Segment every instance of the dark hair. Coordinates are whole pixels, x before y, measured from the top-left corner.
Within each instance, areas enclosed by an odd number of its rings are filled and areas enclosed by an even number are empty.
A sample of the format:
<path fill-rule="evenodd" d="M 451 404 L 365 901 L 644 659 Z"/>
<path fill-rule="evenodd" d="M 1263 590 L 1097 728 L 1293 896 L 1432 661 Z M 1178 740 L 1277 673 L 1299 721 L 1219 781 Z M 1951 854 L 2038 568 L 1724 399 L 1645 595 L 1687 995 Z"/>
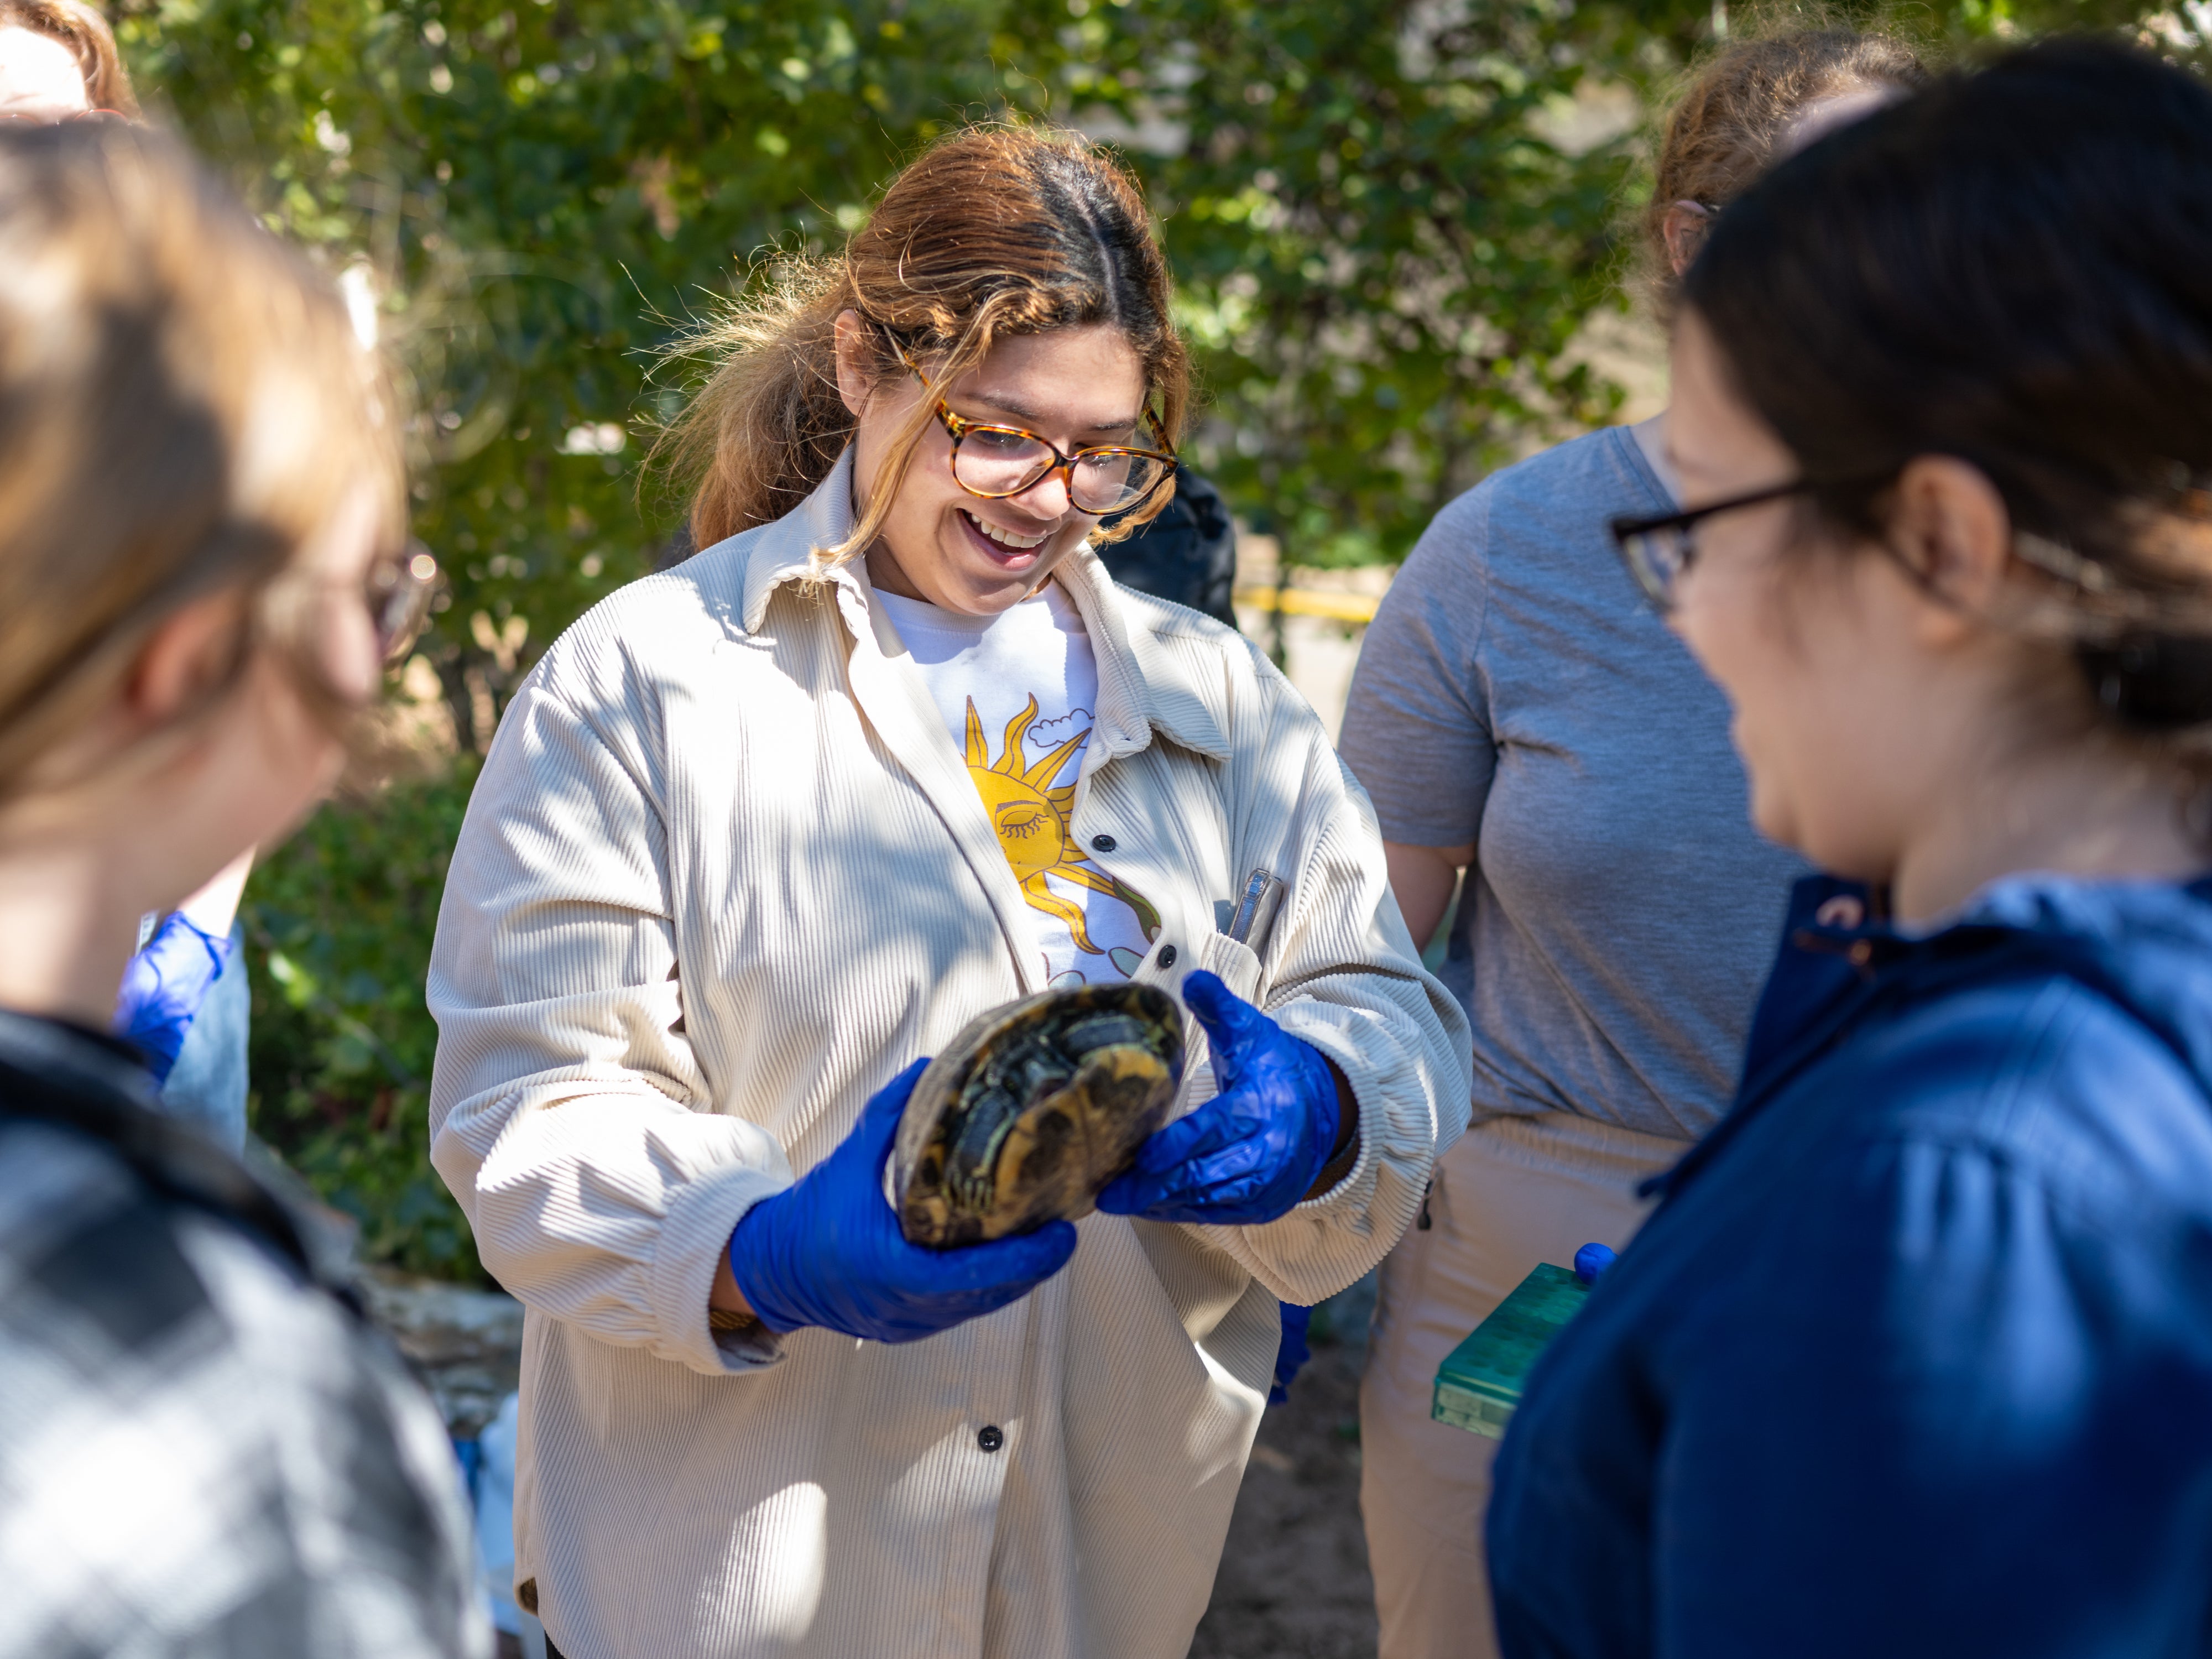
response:
<path fill-rule="evenodd" d="M 1103 322 L 1119 327 L 1142 361 L 1160 423 L 1173 441 L 1189 398 L 1188 358 L 1171 318 L 1171 276 L 1135 180 L 1103 150 L 1073 133 L 1006 125 L 965 127 L 938 143 L 901 172 L 837 259 L 781 262 L 763 288 L 702 325 L 674 354 L 710 365 L 707 380 L 654 449 L 655 466 L 695 485 L 690 528 L 699 548 L 791 512 L 825 478 L 851 439 L 854 422 L 841 399 L 836 376 L 835 322 L 848 308 L 866 319 L 879 376 L 904 373 L 899 352 L 927 370 L 933 392 L 981 361 L 999 337 Z M 843 547 L 823 550 L 832 562 L 864 548 L 875 537 L 932 410 L 925 398 L 897 440 L 896 456 Z M 1096 543 L 1151 519 L 1172 498 L 1166 489 L 1092 538 Z"/>
<path fill-rule="evenodd" d="M 1669 211 L 1679 201 L 1694 204 L 1711 217 L 1738 197 L 1773 164 L 1806 107 L 1825 98 L 1870 89 L 1910 90 L 1927 82 L 1929 71 L 1911 44 L 1887 33 L 1832 25 L 1815 10 L 1816 25 L 1808 27 L 1796 13 L 1784 14 L 1718 46 L 1694 65 L 1666 117 L 1655 158 L 1653 193 L 1638 219 L 1644 245 L 1644 281 L 1662 314 L 1672 306 L 1678 285 L 1664 232 Z"/>
<path fill-rule="evenodd" d="M 2211 738 L 2212 674 L 2212 89 L 2189 74 L 2117 43 L 2065 39 L 2017 50 L 1835 132 L 1784 164 L 1729 209 L 1686 279 L 1684 301 L 1709 324 L 1740 392 L 1796 457 L 1823 519 L 1855 538 L 1880 539 L 1889 486 L 1912 457 L 1941 453 L 1967 460 L 1990 477 L 2010 511 L 2020 562 L 2039 576 L 2099 702 L 2124 727 L 2182 736 L 2184 755 Z"/>

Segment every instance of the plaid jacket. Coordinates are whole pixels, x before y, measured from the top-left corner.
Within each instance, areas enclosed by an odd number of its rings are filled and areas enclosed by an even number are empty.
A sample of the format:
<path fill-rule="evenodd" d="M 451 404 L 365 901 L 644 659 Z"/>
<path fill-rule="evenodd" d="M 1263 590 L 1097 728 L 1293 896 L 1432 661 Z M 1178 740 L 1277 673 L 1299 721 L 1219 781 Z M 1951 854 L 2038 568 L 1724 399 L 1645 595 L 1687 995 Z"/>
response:
<path fill-rule="evenodd" d="M 105 1042 L 59 1024 L 0 1012 L 0 1659 L 25 1656 L 268 1656 L 270 1659 L 392 1659 L 488 1654 L 489 1632 L 471 1601 L 464 1507 L 439 1419 L 386 1344 L 314 1282 L 284 1212 L 228 1158 L 150 1113 L 145 1074 Z"/>

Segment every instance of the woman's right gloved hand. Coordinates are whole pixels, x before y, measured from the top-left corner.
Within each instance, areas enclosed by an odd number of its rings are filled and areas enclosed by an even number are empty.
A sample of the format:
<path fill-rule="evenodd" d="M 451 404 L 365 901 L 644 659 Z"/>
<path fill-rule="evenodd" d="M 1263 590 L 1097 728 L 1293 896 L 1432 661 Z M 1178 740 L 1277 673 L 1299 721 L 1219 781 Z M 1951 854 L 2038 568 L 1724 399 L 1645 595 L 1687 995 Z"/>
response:
<path fill-rule="evenodd" d="M 855 1127 L 839 1147 L 787 1191 L 756 1203 L 734 1229 L 729 1248 L 730 1267 L 738 1289 L 760 1320 L 779 1334 L 812 1325 L 859 1338 L 897 1344 L 926 1337 L 1014 1302 L 1066 1264 L 1077 1244 L 1076 1229 L 1067 1221 L 1055 1221 L 1030 1234 L 943 1252 L 908 1243 L 884 1193 L 883 1175 L 905 1103 L 927 1061 L 919 1060 L 870 1099 Z"/>

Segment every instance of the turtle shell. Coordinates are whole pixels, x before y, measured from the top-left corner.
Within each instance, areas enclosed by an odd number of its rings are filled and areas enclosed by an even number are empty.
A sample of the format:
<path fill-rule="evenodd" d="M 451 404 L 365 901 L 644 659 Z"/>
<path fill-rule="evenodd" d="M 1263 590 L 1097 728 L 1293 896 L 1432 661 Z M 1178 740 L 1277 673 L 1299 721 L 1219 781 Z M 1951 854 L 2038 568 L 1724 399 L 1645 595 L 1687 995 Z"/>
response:
<path fill-rule="evenodd" d="M 904 1110 L 894 1151 L 893 1189 L 904 1237 L 918 1244 L 945 1249 L 1024 1231 L 1055 1218 L 1077 1218 L 1091 1212 L 1097 1190 L 1129 1165 L 1139 1144 L 1163 1122 L 1182 1079 L 1184 1047 L 1181 1010 L 1172 998 L 1149 984 L 1118 983 L 1051 991 L 994 1009 L 970 1023 L 923 1072 Z"/>

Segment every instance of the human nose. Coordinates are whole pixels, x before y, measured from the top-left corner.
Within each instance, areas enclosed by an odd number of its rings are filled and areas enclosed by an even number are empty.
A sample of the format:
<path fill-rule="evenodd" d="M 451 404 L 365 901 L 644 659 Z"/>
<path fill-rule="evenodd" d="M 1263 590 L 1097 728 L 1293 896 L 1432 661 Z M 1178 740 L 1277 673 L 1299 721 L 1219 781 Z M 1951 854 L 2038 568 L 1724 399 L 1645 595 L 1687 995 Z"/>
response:
<path fill-rule="evenodd" d="M 1056 464 L 1015 499 L 1018 505 L 1037 518 L 1055 522 L 1066 516 L 1073 506 L 1069 477 L 1070 464 L 1063 461 Z"/>

